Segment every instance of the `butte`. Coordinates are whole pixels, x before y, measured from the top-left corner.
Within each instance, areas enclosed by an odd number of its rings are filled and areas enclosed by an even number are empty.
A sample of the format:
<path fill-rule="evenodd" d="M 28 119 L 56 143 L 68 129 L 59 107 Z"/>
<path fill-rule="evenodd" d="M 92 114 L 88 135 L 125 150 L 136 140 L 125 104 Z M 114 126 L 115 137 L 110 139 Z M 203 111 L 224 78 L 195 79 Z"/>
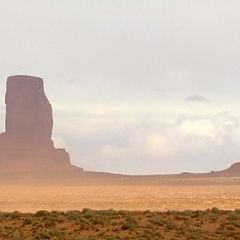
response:
<path fill-rule="evenodd" d="M 17 75 L 17 76 L 8 77 L 7 81 L 5 101 L 6 107 L 5 132 L 0 134 L 0 173 L 28 174 L 32 174 L 36 173 L 41 174 L 60 175 L 78 173 L 82 172 L 82 169 L 75 166 L 71 165 L 69 154 L 63 149 L 59 149 L 55 148 L 52 138 L 53 120 L 51 105 L 44 91 L 43 79 L 38 77 Z"/>

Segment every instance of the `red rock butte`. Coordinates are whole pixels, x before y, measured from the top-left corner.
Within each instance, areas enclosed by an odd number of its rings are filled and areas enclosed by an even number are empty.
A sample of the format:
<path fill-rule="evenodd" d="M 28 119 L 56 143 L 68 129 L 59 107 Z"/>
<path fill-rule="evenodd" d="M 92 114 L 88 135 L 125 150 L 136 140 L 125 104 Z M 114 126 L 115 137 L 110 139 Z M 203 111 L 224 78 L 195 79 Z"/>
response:
<path fill-rule="evenodd" d="M 28 172 L 33 173 L 37 172 L 44 173 L 70 173 L 82 171 L 82 169 L 75 166 L 71 165 L 69 154 L 63 149 L 59 149 L 55 148 L 52 138 L 53 118 L 51 105 L 44 91 L 43 79 L 37 77 L 20 75 L 18 76 L 13 76 L 8 78 L 7 83 L 7 89 L 5 98 L 6 110 L 6 116 L 5 125 L 6 131 L 0 135 L 0 172 L 13 173 L 24 173 Z"/>

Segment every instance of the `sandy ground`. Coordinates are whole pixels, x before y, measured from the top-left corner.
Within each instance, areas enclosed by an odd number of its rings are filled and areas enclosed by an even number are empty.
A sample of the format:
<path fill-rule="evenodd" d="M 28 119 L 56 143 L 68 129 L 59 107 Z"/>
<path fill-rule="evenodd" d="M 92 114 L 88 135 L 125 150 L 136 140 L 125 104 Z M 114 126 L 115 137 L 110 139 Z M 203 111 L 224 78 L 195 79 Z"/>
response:
<path fill-rule="evenodd" d="M 166 210 L 205 209 L 215 207 L 223 209 L 240 209 L 240 186 L 239 179 L 217 180 L 207 180 L 200 181 L 184 180 L 174 180 L 168 184 L 164 183 L 144 184 L 143 181 L 135 184 L 133 180 L 130 184 L 126 182 L 114 184 L 115 183 L 103 184 L 104 183 L 96 184 L 93 183 L 89 184 L 43 184 L 39 183 L 35 185 L 31 184 L 0 184 L 0 211 L 12 211 L 16 210 L 24 212 L 34 212 L 41 209 L 52 210 L 67 210 L 88 208 L 95 209 L 108 209 L 149 210 Z"/>

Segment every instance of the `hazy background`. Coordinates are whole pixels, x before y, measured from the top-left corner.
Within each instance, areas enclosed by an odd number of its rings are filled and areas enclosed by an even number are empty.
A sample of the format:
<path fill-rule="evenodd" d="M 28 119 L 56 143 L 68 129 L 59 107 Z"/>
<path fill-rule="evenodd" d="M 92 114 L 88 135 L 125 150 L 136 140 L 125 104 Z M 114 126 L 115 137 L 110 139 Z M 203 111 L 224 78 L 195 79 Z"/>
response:
<path fill-rule="evenodd" d="M 186 171 L 206 171 L 221 169 L 240 159 L 240 32 L 239 28 L 240 16 L 240 2 L 232 0 L 203 0 L 199 1 L 185 0 L 73 0 L 0 0 L 0 117 L 0 130 L 4 130 L 4 103 L 5 81 L 8 76 L 18 74 L 36 75 L 44 78 L 46 91 L 54 110 L 54 137 L 57 146 L 65 146 L 71 154 L 72 162 L 88 170 L 105 171 L 136 174 L 177 172 Z"/>

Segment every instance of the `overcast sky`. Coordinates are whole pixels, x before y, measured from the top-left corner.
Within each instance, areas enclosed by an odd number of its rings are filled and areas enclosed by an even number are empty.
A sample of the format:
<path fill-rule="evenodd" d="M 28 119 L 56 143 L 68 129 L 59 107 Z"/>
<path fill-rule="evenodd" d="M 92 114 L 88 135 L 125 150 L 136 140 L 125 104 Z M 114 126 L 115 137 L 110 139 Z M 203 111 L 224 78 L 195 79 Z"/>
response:
<path fill-rule="evenodd" d="M 240 2 L 236 0 L 180 0 L 42 0 L 0 0 L 0 117 L 0 129 L 4 132 L 4 95 L 6 78 L 11 75 L 22 74 L 39 76 L 44 79 L 46 92 L 52 104 L 54 112 L 54 138 L 57 146 L 66 148 L 71 154 L 72 162 L 87 170 L 104 171 L 135 174 L 168 173 L 187 171 L 199 172 L 222 169 L 235 162 L 240 160 L 240 32 L 239 28 L 240 18 Z"/>

